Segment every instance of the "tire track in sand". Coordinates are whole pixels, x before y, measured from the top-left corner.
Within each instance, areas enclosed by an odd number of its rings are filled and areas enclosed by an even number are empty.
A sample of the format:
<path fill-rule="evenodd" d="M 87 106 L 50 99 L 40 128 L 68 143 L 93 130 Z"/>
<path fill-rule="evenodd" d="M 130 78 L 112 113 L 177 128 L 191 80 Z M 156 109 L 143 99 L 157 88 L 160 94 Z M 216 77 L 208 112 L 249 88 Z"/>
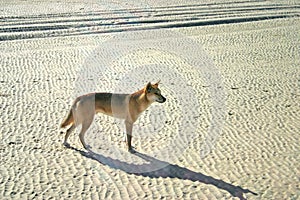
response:
<path fill-rule="evenodd" d="M 267 20 L 283 18 L 299 17 L 299 11 L 300 5 L 276 4 L 266 4 L 260 1 L 252 2 L 241 2 L 234 4 L 201 4 L 180 6 L 160 7 L 153 7 L 148 9 L 136 8 L 109 10 L 102 10 L 90 12 L 78 12 L 55 14 L 44 14 L 25 16 L 18 16 L 0 17 L 0 41 L 11 40 L 52 37 L 91 34 L 144 30 L 200 26 L 205 26 L 221 24 L 250 22 L 255 21 Z"/>

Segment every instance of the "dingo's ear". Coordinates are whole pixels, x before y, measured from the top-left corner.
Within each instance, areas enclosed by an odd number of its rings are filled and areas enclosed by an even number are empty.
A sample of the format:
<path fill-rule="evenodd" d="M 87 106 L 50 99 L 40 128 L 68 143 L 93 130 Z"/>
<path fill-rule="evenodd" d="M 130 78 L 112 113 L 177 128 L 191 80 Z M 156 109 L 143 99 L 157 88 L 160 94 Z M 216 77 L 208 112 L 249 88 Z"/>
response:
<path fill-rule="evenodd" d="M 160 82 L 160 80 L 152 86 L 156 87 L 154 88 L 157 88 Z"/>
<path fill-rule="evenodd" d="M 148 93 L 151 92 L 152 88 L 152 85 L 150 81 L 146 86 L 145 91 L 146 92 Z"/>

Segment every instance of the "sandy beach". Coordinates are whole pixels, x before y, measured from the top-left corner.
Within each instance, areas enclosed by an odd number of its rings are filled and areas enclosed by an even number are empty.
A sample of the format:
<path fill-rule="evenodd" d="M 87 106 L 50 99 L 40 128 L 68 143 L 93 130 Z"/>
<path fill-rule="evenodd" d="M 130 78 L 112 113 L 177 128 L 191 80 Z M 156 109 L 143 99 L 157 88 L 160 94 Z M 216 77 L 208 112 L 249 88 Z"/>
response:
<path fill-rule="evenodd" d="M 239 1 L 215 0 L 206 2 L 190 1 L 184 3 L 180 1 L 100 1 L 85 2 L 81 1 L 5 1 L 0 3 L 0 159 L 0 199 L 250 199 L 300 199 L 300 54 L 300 4 L 296 1 Z M 84 150 L 78 138 L 79 128 L 71 135 L 69 141 L 71 148 L 66 148 L 63 144 L 65 130 L 58 129 L 76 96 L 91 92 L 131 93 L 143 88 L 149 81 L 154 82 L 161 80 L 160 88 L 167 101 L 163 104 L 155 103 L 142 114 L 133 127 L 133 145 L 137 153 L 133 154 L 127 153 L 123 140 L 124 125 L 122 120 L 98 114 L 85 137 L 91 151 Z"/>

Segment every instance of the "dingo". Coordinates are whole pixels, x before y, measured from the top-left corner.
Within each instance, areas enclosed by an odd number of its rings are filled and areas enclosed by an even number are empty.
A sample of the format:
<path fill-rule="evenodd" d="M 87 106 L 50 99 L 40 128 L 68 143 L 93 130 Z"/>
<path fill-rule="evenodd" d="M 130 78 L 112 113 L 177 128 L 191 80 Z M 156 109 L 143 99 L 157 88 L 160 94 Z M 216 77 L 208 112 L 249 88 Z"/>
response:
<path fill-rule="evenodd" d="M 76 128 L 75 127 L 81 124 L 82 126 L 79 136 L 81 143 L 86 150 L 88 147 L 84 140 L 84 135 L 90 126 L 96 113 L 103 113 L 110 116 L 125 119 L 126 133 L 126 142 L 128 151 L 133 152 L 131 144 L 133 123 L 136 121 L 140 114 L 148 108 L 153 102 L 157 102 L 162 103 L 166 101 L 165 97 L 161 95 L 161 91 L 158 87 L 159 81 L 154 84 L 149 83 L 142 89 L 132 94 L 124 94 L 102 93 L 92 93 L 81 96 L 76 98 L 67 116 L 61 124 L 61 129 L 69 125 L 73 125 L 66 131 L 64 142 L 64 145 L 68 146 L 67 140 L 72 131 Z"/>

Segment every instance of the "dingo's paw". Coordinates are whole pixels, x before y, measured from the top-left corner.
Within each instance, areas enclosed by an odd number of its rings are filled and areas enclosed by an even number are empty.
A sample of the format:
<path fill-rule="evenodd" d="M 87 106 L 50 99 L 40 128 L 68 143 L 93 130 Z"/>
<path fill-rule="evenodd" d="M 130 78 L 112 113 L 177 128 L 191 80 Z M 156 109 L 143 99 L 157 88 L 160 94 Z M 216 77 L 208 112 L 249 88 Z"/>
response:
<path fill-rule="evenodd" d="M 85 149 L 87 150 L 91 150 L 93 148 L 89 145 L 86 145 Z"/>
<path fill-rule="evenodd" d="M 65 142 L 63 142 L 63 144 L 66 148 L 70 148 L 71 146 L 69 143 Z"/>
<path fill-rule="evenodd" d="M 128 152 L 133 154 L 137 152 L 134 148 L 130 148 L 129 147 Z"/>
<path fill-rule="evenodd" d="M 83 148 L 88 151 L 93 148 L 89 145 L 83 145 Z"/>

